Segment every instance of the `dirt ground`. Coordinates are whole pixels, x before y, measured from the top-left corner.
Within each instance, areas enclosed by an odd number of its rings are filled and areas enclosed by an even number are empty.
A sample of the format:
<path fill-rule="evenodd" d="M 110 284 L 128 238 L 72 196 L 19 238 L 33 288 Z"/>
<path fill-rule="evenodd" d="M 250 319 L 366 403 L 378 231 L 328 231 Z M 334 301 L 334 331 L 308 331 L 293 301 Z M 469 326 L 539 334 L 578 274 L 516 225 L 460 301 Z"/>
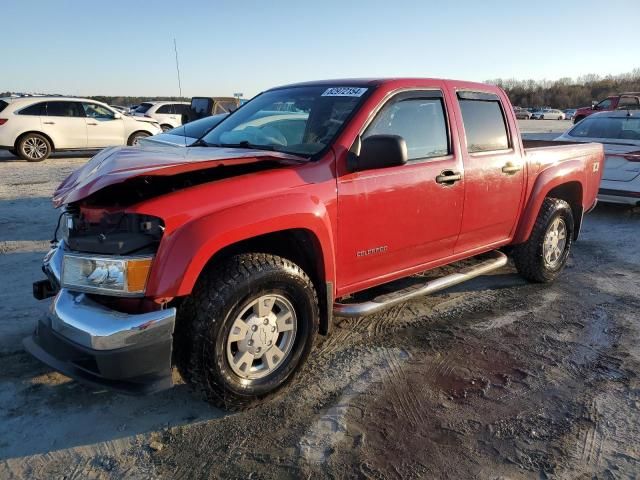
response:
<path fill-rule="evenodd" d="M 512 265 L 438 295 L 402 305 L 373 317 L 349 320 L 336 318 L 332 336 L 320 340 L 295 382 L 271 402 L 249 412 L 231 414 L 212 408 L 191 394 L 185 384 L 151 397 L 129 397 L 88 388 L 50 370 L 22 351 L 20 339 L 29 333 L 49 304 L 31 299 L 31 282 L 42 277 L 39 268 L 57 217 L 48 199 L 55 187 L 68 173 L 86 161 L 86 156 L 59 156 L 37 165 L 12 160 L 0 153 L 0 455 L 0 478 L 52 479 L 189 478 L 473 478 L 502 479 L 547 478 L 640 478 L 640 248 L 640 209 L 602 205 L 586 217 L 581 238 L 574 246 L 568 267 L 555 285 L 530 285 L 518 277 Z M 548 122 L 534 122 L 532 129 L 561 128 Z"/>

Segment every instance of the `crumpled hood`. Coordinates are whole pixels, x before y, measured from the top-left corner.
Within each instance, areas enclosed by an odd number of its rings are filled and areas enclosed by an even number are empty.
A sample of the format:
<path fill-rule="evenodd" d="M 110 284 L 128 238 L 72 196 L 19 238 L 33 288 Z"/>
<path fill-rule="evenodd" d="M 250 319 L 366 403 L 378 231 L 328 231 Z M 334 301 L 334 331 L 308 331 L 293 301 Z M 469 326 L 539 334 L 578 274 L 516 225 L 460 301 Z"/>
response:
<path fill-rule="evenodd" d="M 272 151 L 263 151 L 250 149 L 203 147 L 172 148 L 149 146 L 136 146 L 134 147 L 112 147 L 101 151 L 80 168 L 67 177 L 53 194 L 53 203 L 56 208 L 62 205 L 80 200 L 108 186 L 139 176 L 167 176 L 225 165 L 236 165 L 260 162 L 266 160 L 277 161 L 288 166 L 306 161 L 304 157 Z"/>

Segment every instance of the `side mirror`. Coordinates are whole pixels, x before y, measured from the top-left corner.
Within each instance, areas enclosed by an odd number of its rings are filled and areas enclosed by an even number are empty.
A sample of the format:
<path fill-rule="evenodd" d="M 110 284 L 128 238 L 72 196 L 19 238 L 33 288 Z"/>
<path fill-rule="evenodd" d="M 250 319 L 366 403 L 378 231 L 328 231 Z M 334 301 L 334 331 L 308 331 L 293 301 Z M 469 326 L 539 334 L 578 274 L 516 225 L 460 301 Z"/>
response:
<path fill-rule="evenodd" d="M 348 161 L 348 168 L 350 172 L 361 171 L 403 165 L 407 163 L 408 158 L 406 142 L 404 138 L 397 135 L 373 135 L 363 140 L 357 139 L 349 154 Z"/>
<path fill-rule="evenodd" d="M 592 101 L 591 108 L 593 110 L 597 110 L 597 103 L 596 101 Z"/>
<path fill-rule="evenodd" d="M 122 118 L 122 114 L 117 112 L 115 112 L 113 118 L 116 119 L 120 119 Z"/>

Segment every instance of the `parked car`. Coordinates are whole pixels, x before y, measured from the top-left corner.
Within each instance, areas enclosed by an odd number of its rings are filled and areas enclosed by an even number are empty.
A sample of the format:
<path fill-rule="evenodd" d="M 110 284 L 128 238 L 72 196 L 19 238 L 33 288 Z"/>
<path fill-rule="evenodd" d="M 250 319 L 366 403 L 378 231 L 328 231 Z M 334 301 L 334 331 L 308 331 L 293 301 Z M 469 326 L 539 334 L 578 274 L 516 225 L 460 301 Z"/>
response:
<path fill-rule="evenodd" d="M 629 92 L 611 96 L 597 103 L 593 102 L 592 106 L 578 108 L 574 116 L 574 123 L 577 123 L 588 116 L 597 112 L 619 110 L 635 110 L 640 109 L 640 92 Z"/>
<path fill-rule="evenodd" d="M 186 123 L 213 115 L 234 112 L 241 104 L 241 99 L 234 97 L 192 97 L 189 109 L 185 110 L 182 121 Z"/>
<path fill-rule="evenodd" d="M 532 113 L 528 110 L 523 108 L 517 107 L 514 108 L 514 112 L 515 114 L 517 119 L 531 119 L 532 115 Z"/>
<path fill-rule="evenodd" d="M 140 140 L 139 144 L 150 145 L 159 145 L 159 144 L 185 147 L 190 146 L 221 122 L 229 114 L 218 114 L 188 123 L 174 129 L 149 137 Z"/>
<path fill-rule="evenodd" d="M 159 101 L 157 102 L 143 102 L 134 110 L 133 115 L 135 116 L 151 118 L 157 121 L 160 125 L 164 133 L 183 124 L 182 116 L 189 113 L 190 104 L 186 102 L 177 102 Z"/>
<path fill-rule="evenodd" d="M 564 120 L 566 115 L 562 111 L 557 109 L 546 108 L 544 109 L 540 109 L 532 112 L 532 119 L 545 120 L 545 119 Z"/>
<path fill-rule="evenodd" d="M 576 109 L 566 109 L 563 111 L 565 114 L 565 119 L 568 120 L 572 120 L 576 112 Z"/>
<path fill-rule="evenodd" d="M 125 116 L 103 103 L 88 99 L 38 96 L 4 99 L 0 99 L 0 149 L 6 149 L 25 160 L 34 162 L 45 160 L 53 151 L 94 149 L 117 145 L 136 145 L 140 138 L 160 133 L 160 126 L 155 120 Z"/>
<path fill-rule="evenodd" d="M 331 331 L 332 315 L 359 317 L 460 283 L 506 265 L 508 251 L 522 277 L 543 284 L 554 281 L 563 269 L 585 213 L 595 205 L 603 157 L 603 145 L 522 140 L 506 93 L 494 86 L 468 82 L 428 79 L 382 79 L 313 82 L 270 89 L 251 100 L 206 134 L 195 148 L 118 147 L 101 152 L 65 180 L 54 193 L 54 205 L 63 209 L 61 236 L 43 263 L 48 278 L 33 285 L 36 299 L 56 295 L 48 315 L 40 319 L 35 333 L 24 341 L 25 348 L 42 361 L 72 378 L 124 391 L 146 393 L 172 386 L 172 358 L 186 381 L 197 386 L 213 404 L 232 409 L 251 407 L 287 383 L 309 355 L 317 332 L 326 335 Z M 450 263 L 450 269 L 439 278 L 406 277 Z M 288 102 L 297 118 L 287 121 L 272 112 Z M 384 294 L 372 288 L 386 283 Z"/>
<path fill-rule="evenodd" d="M 583 120 L 562 135 L 556 140 L 579 142 L 598 142 L 604 145 L 605 157 L 604 170 L 598 194 L 598 199 L 603 202 L 618 203 L 633 205 L 640 205 L 640 111 L 612 111 L 596 113 Z"/>

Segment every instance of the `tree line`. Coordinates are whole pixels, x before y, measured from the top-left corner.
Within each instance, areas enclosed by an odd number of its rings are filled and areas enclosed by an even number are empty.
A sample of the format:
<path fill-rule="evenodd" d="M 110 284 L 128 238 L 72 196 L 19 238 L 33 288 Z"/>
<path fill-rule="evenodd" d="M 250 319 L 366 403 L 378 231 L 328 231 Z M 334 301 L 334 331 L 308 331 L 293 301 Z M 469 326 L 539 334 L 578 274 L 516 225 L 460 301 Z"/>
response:
<path fill-rule="evenodd" d="M 563 109 L 590 106 L 592 101 L 600 101 L 608 96 L 626 92 L 640 92 L 640 68 L 636 68 L 631 72 L 619 75 L 613 75 L 601 76 L 594 74 L 585 75 L 576 79 L 564 78 L 553 81 L 544 80 L 540 81 L 532 80 L 502 79 L 489 80 L 485 83 L 497 85 L 504 89 L 508 95 L 513 105 L 524 107 L 547 107 Z"/>

